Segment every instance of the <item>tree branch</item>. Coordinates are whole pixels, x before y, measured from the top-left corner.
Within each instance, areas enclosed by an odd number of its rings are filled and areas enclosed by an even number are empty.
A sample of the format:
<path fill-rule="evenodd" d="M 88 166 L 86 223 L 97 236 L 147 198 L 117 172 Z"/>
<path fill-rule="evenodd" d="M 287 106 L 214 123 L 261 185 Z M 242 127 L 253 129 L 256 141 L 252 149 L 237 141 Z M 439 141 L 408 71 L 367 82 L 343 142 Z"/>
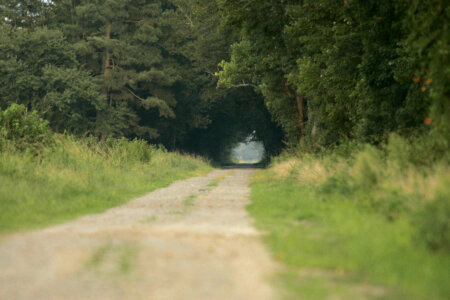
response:
<path fill-rule="evenodd" d="M 130 89 L 126 87 L 127 90 L 134 96 L 138 99 L 142 101 L 144 101 L 146 100 L 142 98 L 137 95 Z"/>
<path fill-rule="evenodd" d="M 257 86 L 257 85 L 249 83 L 243 83 L 239 84 L 231 84 L 232 89 L 233 88 L 246 87 L 251 87 L 256 88 Z"/>

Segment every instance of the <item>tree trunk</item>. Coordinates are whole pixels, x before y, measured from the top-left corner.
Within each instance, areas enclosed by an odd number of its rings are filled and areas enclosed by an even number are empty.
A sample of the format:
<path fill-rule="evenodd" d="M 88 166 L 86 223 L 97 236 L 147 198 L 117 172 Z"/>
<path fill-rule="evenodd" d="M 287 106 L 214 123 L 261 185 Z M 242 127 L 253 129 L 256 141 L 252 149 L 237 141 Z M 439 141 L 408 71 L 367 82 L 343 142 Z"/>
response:
<path fill-rule="evenodd" d="M 299 95 L 297 95 L 295 91 L 294 93 L 292 90 L 289 86 L 286 80 L 283 79 L 283 82 L 284 88 L 289 97 L 294 98 L 295 98 L 297 107 L 298 115 L 298 119 L 300 131 L 300 135 L 302 139 L 303 136 L 305 131 L 304 130 L 304 114 L 303 99 L 304 98 Z"/>
<path fill-rule="evenodd" d="M 110 51 L 108 47 L 108 45 L 105 50 L 105 55 L 104 70 L 104 74 L 105 78 L 109 75 L 110 63 Z M 105 89 L 105 95 L 109 104 L 110 108 L 112 106 L 110 94 L 108 86 L 106 86 Z M 109 40 L 111 39 L 111 24 L 108 23 L 106 29 L 106 39 Z"/>
<path fill-rule="evenodd" d="M 71 17 L 72 25 L 76 24 L 75 23 L 74 16 L 74 9 L 73 0 L 71 0 L 70 3 L 70 9 Z"/>
<path fill-rule="evenodd" d="M 302 136 L 304 133 L 304 116 L 303 101 L 303 97 L 302 97 L 298 95 L 297 94 L 296 99 L 298 112 L 299 118 L 299 123 L 301 134 Z"/>

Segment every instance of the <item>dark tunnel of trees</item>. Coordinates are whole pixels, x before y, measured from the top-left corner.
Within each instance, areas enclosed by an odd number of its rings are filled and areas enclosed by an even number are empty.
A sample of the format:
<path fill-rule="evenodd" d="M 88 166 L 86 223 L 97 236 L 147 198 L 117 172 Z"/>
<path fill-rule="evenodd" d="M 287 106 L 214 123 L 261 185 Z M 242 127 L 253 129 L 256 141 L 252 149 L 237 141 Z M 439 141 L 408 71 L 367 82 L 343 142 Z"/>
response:
<path fill-rule="evenodd" d="M 269 113 L 264 105 L 264 100 L 249 88 L 232 90 L 228 99 L 223 99 L 212 103 L 211 112 L 211 122 L 207 128 L 195 130 L 187 136 L 187 143 L 184 148 L 191 152 L 207 156 L 218 162 L 228 163 L 232 150 L 238 143 L 243 142 L 250 136 L 253 140 L 262 142 L 265 150 L 265 154 L 269 157 L 280 153 L 283 146 L 283 134 L 281 128 L 272 121 Z"/>

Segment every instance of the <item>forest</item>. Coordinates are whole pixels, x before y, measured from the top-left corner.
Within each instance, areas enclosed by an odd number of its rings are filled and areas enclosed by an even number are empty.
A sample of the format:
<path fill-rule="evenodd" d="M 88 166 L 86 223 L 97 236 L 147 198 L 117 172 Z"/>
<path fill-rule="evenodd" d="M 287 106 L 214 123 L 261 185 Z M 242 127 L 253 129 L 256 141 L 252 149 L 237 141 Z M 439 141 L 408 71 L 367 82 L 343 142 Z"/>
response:
<path fill-rule="evenodd" d="M 366 142 L 376 145 L 385 142 L 392 131 L 409 138 L 431 136 L 430 151 L 438 152 L 447 149 L 450 125 L 448 74 L 448 8 L 443 1 L 288 1 L 192 0 L 130 1 L 42 1 L 38 0 L 8 1 L 1 5 L 1 81 L 0 86 L 1 108 L 5 109 L 13 103 L 24 105 L 30 111 L 35 111 L 48 122 L 53 131 L 80 136 L 137 138 L 164 145 L 168 149 L 200 154 L 219 160 L 226 150 L 255 132 L 254 138 L 263 142 L 269 156 L 279 153 L 283 148 L 301 146 L 313 151 L 351 141 Z"/>
<path fill-rule="evenodd" d="M 292 270 L 301 266 L 359 270 L 361 278 L 389 286 L 399 286 L 392 299 L 444 299 L 448 292 L 448 254 L 450 249 L 450 5 L 444 0 L 116 0 L 3 0 L 0 4 L 0 206 L 0 233 L 50 224 L 89 212 L 97 212 L 122 203 L 131 197 L 181 178 L 204 174 L 212 167 L 232 162 L 233 149 L 245 142 L 257 142 L 263 144 L 265 169 L 252 178 L 252 202 L 248 210 L 260 228 L 271 233 L 266 242 L 274 253 L 282 253 L 279 260 L 291 268 L 283 281 L 294 293 L 303 285 Z M 354 238 L 356 247 L 335 250 L 354 254 L 352 259 L 296 251 L 298 246 L 307 242 L 321 250 L 330 246 L 322 241 L 305 240 L 302 219 L 334 226 L 331 232 L 345 239 Z M 365 270 L 368 262 L 362 253 L 372 253 L 379 268 Z M 323 299 L 324 284 L 309 294 L 306 299 Z M 367 242 L 367 232 L 356 228 L 378 228 L 373 241 Z M 70 208 L 54 203 L 63 196 L 74 200 Z M 326 199 L 323 206 L 311 199 Z M 51 200 L 37 202 L 38 195 Z M 417 271 L 408 264 L 424 266 Z M 117 185 L 108 195 L 99 195 Z M 96 197 L 102 201 L 95 204 L 90 200 Z M 158 182 L 149 183 L 150 178 L 158 178 Z M 56 183 L 61 188 L 48 190 Z"/>
<path fill-rule="evenodd" d="M 258 131 L 258 138 L 264 140 L 270 153 L 274 153 L 280 149 L 282 132 L 273 122 L 263 103 L 263 98 L 251 89 L 217 89 L 219 62 L 229 59 L 229 45 L 238 38 L 221 21 L 218 4 L 213 1 L 38 1 L 8 1 L 0 7 L 1 11 L 1 108 L 5 109 L 13 103 L 24 105 L 29 110 L 37 111 L 41 117 L 48 121 L 53 131 L 81 136 L 93 136 L 101 139 L 122 137 L 143 139 L 155 144 L 161 144 L 168 149 L 201 154 L 216 160 L 222 159 L 224 149 L 229 152 L 232 145 L 243 140 L 254 131 Z"/>

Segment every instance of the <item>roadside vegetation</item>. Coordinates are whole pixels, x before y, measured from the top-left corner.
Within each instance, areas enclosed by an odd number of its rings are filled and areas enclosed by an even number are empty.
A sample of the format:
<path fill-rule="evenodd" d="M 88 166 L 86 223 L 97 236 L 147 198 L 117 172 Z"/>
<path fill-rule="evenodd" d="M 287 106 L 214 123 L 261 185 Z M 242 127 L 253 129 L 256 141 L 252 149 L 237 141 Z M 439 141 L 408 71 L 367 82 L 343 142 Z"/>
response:
<path fill-rule="evenodd" d="M 280 281 L 287 294 L 286 299 L 323 299 L 333 296 L 355 299 L 379 298 L 386 299 L 445 299 L 449 296 L 450 242 L 450 177 L 449 152 L 436 147 L 430 154 L 432 147 L 427 139 L 406 140 L 397 135 L 391 135 L 388 143 L 377 148 L 369 145 L 348 144 L 316 154 L 309 154 L 305 151 L 287 153 L 274 160 L 269 169 L 256 173 L 252 185 L 252 203 L 248 208 L 258 227 L 268 232 L 266 239 L 276 258 L 288 266 L 280 275 Z"/>
<path fill-rule="evenodd" d="M 450 106 L 449 29 L 450 11 L 445 1 L 329 0 L 280 1 L 256 0 L 245 6 L 239 0 L 217 0 L 223 13 L 222 22 L 239 37 L 230 45 L 231 57 L 219 64 L 218 85 L 232 89 L 249 85 L 261 95 L 272 118 L 283 129 L 284 154 L 273 160 L 270 169 L 259 173 L 254 179 L 250 210 L 260 228 L 269 233 L 267 240 L 277 258 L 293 269 L 282 280 L 294 294 L 291 299 L 325 299 L 332 295 L 342 299 L 368 298 L 421 299 L 447 299 L 449 294 L 450 244 L 449 230 L 450 214 Z"/>
<path fill-rule="evenodd" d="M 59 222 L 82 214 L 101 211 L 177 179 L 206 172 L 210 168 L 205 160 L 168 152 L 164 149 L 206 157 L 219 165 L 230 160 L 233 149 L 243 141 L 261 141 L 265 154 L 262 164 L 279 154 L 268 170 L 259 172 L 254 181 L 250 210 L 260 227 L 269 232 L 268 241 L 278 258 L 292 268 L 283 281 L 304 298 L 322 298 L 324 294 L 343 294 L 344 298 L 389 297 L 404 299 L 438 299 L 450 294 L 449 263 L 450 173 L 450 45 L 448 1 L 392 0 L 247 0 L 157 0 L 135 1 L 5 0 L 0 5 L 0 127 L 0 232 L 7 232 Z"/>
<path fill-rule="evenodd" d="M 152 146 L 141 140 L 111 139 L 100 141 L 95 138 L 76 138 L 69 135 L 55 134 L 51 132 L 46 121 L 39 118 L 35 112 L 27 113 L 24 106 L 14 105 L 0 113 L 0 234 L 19 230 L 39 227 L 64 221 L 84 214 L 101 212 L 108 208 L 119 205 L 135 197 L 167 185 L 175 180 L 203 174 L 210 170 L 208 162 L 200 158 L 168 152 L 160 147 Z"/>

